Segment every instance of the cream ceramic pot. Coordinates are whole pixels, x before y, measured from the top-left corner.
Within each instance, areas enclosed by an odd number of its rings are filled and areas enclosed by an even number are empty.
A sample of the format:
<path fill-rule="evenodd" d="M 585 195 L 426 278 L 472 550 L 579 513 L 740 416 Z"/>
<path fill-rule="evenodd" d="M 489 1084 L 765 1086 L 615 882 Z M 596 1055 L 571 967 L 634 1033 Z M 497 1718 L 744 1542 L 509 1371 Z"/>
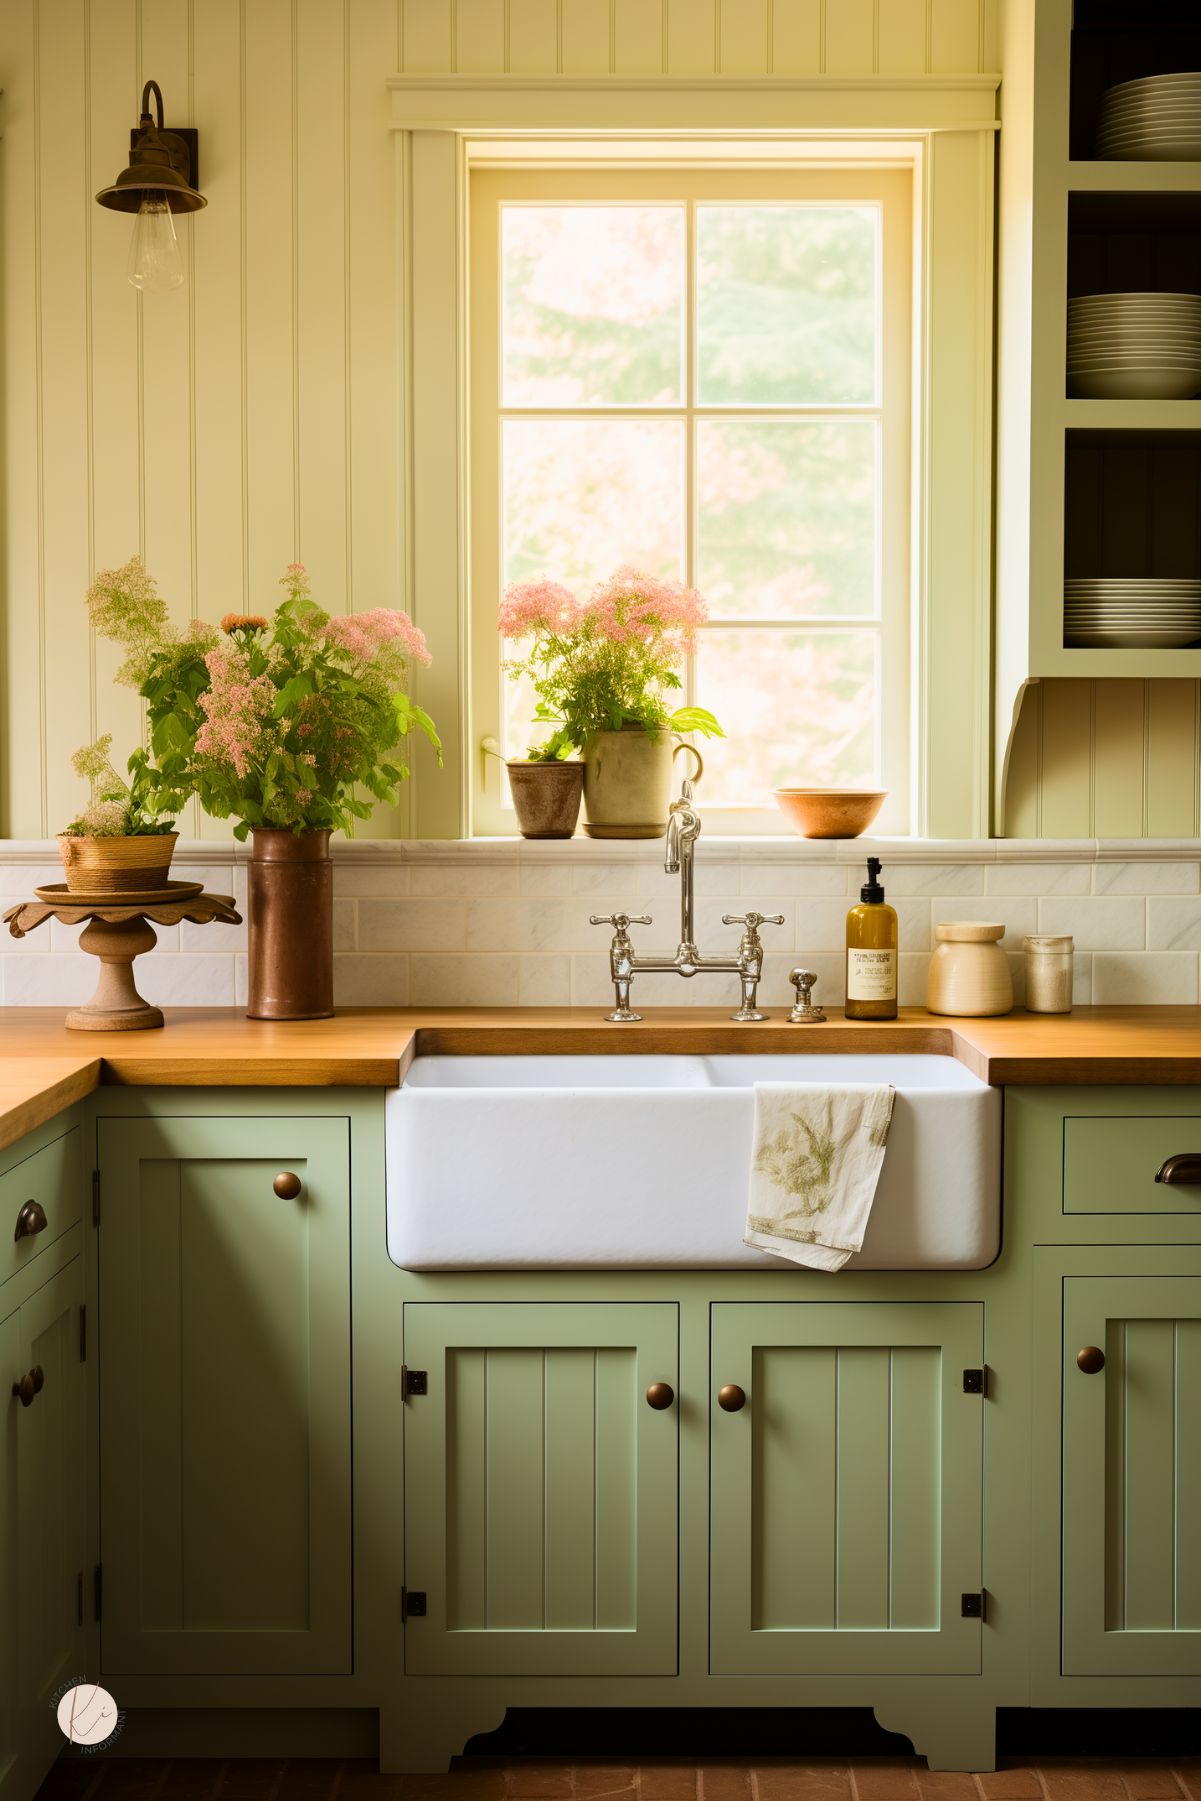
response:
<path fill-rule="evenodd" d="M 690 745 L 679 745 L 666 730 L 656 739 L 639 728 L 599 733 L 584 756 L 583 797 L 587 817 L 583 829 L 589 837 L 605 839 L 637 839 L 658 837 L 665 833 L 671 797 L 673 757 L 681 750 L 689 751 L 695 760 L 694 779 L 704 770 L 700 754 Z"/>
<path fill-rule="evenodd" d="M 999 943 L 1005 932 L 1003 924 L 983 922 L 942 922 L 935 927 L 936 947 L 928 969 L 927 1005 L 929 1012 L 968 1017 L 984 1017 L 1007 1013 L 1013 1006 L 1012 979 L 1008 960 Z"/>

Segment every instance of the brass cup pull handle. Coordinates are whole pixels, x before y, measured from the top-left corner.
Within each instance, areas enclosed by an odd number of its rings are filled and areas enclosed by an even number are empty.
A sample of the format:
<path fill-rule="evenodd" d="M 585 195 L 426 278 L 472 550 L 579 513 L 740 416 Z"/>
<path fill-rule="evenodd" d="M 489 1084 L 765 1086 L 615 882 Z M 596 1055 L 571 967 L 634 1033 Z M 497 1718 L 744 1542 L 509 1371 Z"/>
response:
<path fill-rule="evenodd" d="M 272 1186 L 276 1196 L 285 1200 L 294 1200 L 300 1195 L 302 1188 L 302 1182 L 298 1175 L 290 1171 L 282 1171 L 275 1176 Z"/>
<path fill-rule="evenodd" d="M 32 1236 L 46 1229 L 48 1221 L 45 1211 L 36 1200 L 30 1199 L 21 1208 L 17 1216 L 13 1242 L 19 1241 L 24 1237 Z"/>
<path fill-rule="evenodd" d="M 1106 1360 L 1103 1350 L 1096 1346 L 1085 1346 L 1078 1351 L 1076 1361 L 1079 1368 L 1085 1375 L 1093 1375 L 1099 1373 L 1104 1369 Z"/>
<path fill-rule="evenodd" d="M 718 1405 L 724 1412 L 738 1412 L 745 1406 L 747 1397 L 743 1388 L 736 1384 L 725 1384 L 718 1392 Z"/>
<path fill-rule="evenodd" d="M 1154 1177 L 1155 1182 L 1167 1185 L 1194 1186 L 1201 1186 L 1201 1154 L 1193 1153 L 1171 1155 L 1162 1165 Z"/>
<path fill-rule="evenodd" d="M 675 1399 L 674 1390 L 670 1384 L 658 1380 L 647 1387 L 646 1394 L 647 1404 L 654 1410 L 661 1411 L 671 1407 Z"/>
<path fill-rule="evenodd" d="M 28 1408 L 44 1386 L 44 1372 L 40 1366 L 35 1366 L 12 1385 L 12 1396 L 20 1400 L 22 1406 Z"/>

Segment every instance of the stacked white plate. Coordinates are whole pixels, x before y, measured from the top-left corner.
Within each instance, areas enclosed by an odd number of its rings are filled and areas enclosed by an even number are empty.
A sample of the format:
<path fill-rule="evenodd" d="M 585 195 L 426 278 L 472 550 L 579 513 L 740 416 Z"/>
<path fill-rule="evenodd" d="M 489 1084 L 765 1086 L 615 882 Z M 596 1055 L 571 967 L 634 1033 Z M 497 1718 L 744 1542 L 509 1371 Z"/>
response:
<path fill-rule="evenodd" d="M 1064 602 L 1064 643 L 1071 648 L 1180 648 L 1201 640 L 1201 580 L 1144 578 L 1067 579 Z"/>
<path fill-rule="evenodd" d="M 1176 73 L 1129 81 L 1108 89 L 1102 99 L 1096 143 L 1098 155 L 1105 160 L 1201 160 L 1201 73 Z"/>
<path fill-rule="evenodd" d="M 1068 393 L 1077 397 L 1125 399 L 1176 399 L 1193 397 L 1201 388 L 1201 296 L 1190 294 L 1144 293 L 1115 293 L 1069 298 L 1067 354 Z"/>

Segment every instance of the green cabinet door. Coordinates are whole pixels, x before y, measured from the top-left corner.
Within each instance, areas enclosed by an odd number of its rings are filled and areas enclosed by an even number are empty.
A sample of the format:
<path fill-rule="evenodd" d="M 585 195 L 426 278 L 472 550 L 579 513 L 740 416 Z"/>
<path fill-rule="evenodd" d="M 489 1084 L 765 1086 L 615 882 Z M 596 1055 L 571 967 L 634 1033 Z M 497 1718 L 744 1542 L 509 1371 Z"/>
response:
<path fill-rule="evenodd" d="M 930 1674 L 978 1672 L 980 1665 L 980 1620 L 962 1615 L 962 1595 L 981 1591 L 983 1399 L 964 1390 L 963 1370 L 983 1363 L 983 1310 L 977 1303 L 800 1303 L 713 1306 L 711 1377 L 711 1670 L 716 1674 Z M 724 1411 L 716 1397 L 727 1384 L 743 1390 L 745 1405 Z"/>
<path fill-rule="evenodd" d="M 80 1357 L 81 1262 L 77 1255 L 28 1295 L 0 1326 L 0 1406 L 4 1408 L 3 1461 L 0 1470 L 0 1682 L 0 1796 L 32 1794 L 63 1746 L 53 1710 L 55 1695 L 82 1666 L 83 1642 L 79 1587 L 85 1551 L 84 1474 L 85 1421 L 84 1370 Z M 26 1407 L 11 1389 L 27 1375 L 36 1376 L 38 1385 Z"/>
<path fill-rule="evenodd" d="M 1201 1676 L 1201 1276 L 1066 1276 L 1063 1285 L 1063 1670 L 1066 1675 Z M 1096 1356 L 1077 1362 L 1080 1351 L 1102 1351 L 1105 1366 L 1095 1369 Z"/>
<path fill-rule="evenodd" d="M 349 1127 L 345 1118 L 101 1118 L 100 1375 L 104 1675 L 343 1673 L 351 1669 L 351 1446 L 349 1222 Z M 286 1181 L 274 1188 L 280 1172 L 299 1177 L 298 1193 Z"/>
<path fill-rule="evenodd" d="M 671 1674 L 676 1670 L 678 1397 L 659 1409 L 646 1400 L 653 1383 L 677 1388 L 678 1308 L 672 1303 L 410 1304 L 404 1308 L 405 1365 L 425 1372 L 427 1391 L 405 1401 L 406 1585 L 427 1597 L 424 1617 L 410 1615 L 406 1632 L 406 1668 L 410 1673 L 496 1675 Z"/>

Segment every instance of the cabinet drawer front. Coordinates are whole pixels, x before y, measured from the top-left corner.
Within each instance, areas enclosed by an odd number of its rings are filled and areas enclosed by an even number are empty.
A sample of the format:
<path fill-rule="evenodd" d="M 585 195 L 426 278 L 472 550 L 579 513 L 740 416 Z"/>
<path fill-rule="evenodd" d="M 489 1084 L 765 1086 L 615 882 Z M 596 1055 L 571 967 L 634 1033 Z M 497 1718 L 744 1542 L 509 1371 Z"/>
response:
<path fill-rule="evenodd" d="M 1201 1274 L 1066 1278 L 1064 1284 L 1063 1354 L 1063 1671 L 1068 1675 L 1201 1676 L 1201 1404 Z M 1083 1366 L 1077 1359 L 1083 1349 L 1095 1353 Z M 1196 1251 L 1179 1253 L 1196 1266 Z"/>
<path fill-rule="evenodd" d="M 1155 1176 L 1170 1158 L 1184 1154 L 1196 1155 L 1201 1166 L 1201 1118 L 1186 1116 L 1068 1117 L 1064 1119 L 1064 1214 L 1182 1215 L 1201 1221 L 1201 1183 L 1156 1183 Z"/>
<path fill-rule="evenodd" d="M 0 1282 L 21 1271 L 39 1254 L 79 1220 L 81 1203 L 80 1162 L 80 1131 L 77 1127 L 7 1169 L 0 1177 Z M 22 1210 L 27 1209 L 26 1219 L 37 1228 L 14 1237 Z"/>
<path fill-rule="evenodd" d="M 406 1669 L 413 1674 L 532 1675 L 668 1675 L 676 1671 L 678 1397 L 668 1407 L 649 1405 L 645 1393 L 654 1383 L 678 1386 L 678 1309 L 674 1303 L 408 1304 L 405 1309 L 405 1364 L 425 1371 L 428 1391 L 405 1401 L 406 1585 L 426 1595 L 426 1616 L 410 1618 L 406 1631 Z"/>
<path fill-rule="evenodd" d="M 981 1620 L 963 1615 L 961 1596 L 981 1590 L 983 1398 L 964 1389 L 963 1370 L 983 1366 L 983 1308 L 973 1303 L 787 1303 L 714 1305 L 711 1398 L 712 1500 L 712 1672 L 721 1675 L 899 1675 L 974 1674 L 980 1670 Z M 729 1384 L 744 1394 L 736 1410 L 724 1411 L 716 1398 Z"/>

